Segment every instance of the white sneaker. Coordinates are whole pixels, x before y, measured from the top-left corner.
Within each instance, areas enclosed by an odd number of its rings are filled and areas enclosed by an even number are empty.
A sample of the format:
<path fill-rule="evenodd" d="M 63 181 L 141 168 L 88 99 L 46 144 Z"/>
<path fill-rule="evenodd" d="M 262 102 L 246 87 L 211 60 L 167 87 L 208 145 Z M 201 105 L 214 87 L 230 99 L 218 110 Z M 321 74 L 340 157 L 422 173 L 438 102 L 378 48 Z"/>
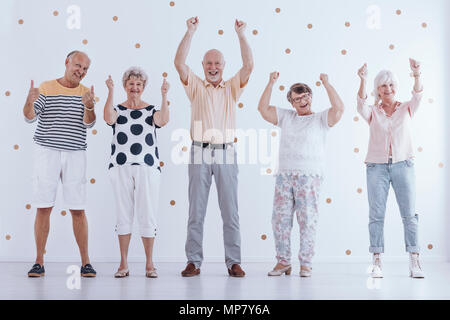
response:
<path fill-rule="evenodd" d="M 415 278 L 424 278 L 424 273 L 422 270 L 419 259 L 419 254 L 414 253 L 410 253 L 410 264 L 409 262 L 410 277 Z"/>
<path fill-rule="evenodd" d="M 382 267 L 380 256 L 381 255 L 373 255 L 373 259 L 371 275 L 372 278 L 383 278 Z"/>

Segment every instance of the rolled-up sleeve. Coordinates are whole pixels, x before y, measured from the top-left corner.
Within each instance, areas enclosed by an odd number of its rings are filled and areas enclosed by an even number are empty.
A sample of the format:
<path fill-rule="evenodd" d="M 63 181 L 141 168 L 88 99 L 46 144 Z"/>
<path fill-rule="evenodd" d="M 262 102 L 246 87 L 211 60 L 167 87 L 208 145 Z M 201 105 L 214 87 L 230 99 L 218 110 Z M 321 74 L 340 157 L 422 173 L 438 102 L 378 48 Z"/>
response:
<path fill-rule="evenodd" d="M 415 116 L 414 115 L 417 111 L 419 107 L 423 94 L 423 90 L 420 92 L 415 92 L 413 89 L 412 94 L 412 98 L 408 103 L 408 109 L 411 117 Z"/>
<path fill-rule="evenodd" d="M 364 99 L 360 98 L 359 93 L 357 96 L 357 110 L 360 115 L 369 123 L 370 123 L 372 114 L 372 111 L 370 107 L 368 106 L 367 101 L 367 97 Z"/>

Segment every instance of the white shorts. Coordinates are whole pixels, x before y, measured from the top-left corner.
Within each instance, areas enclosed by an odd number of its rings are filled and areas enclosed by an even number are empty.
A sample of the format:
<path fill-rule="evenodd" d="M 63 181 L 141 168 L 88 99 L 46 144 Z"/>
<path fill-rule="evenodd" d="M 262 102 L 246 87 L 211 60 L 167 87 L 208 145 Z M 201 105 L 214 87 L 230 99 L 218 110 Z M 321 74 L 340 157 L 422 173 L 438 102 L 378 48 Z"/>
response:
<path fill-rule="evenodd" d="M 72 151 L 66 151 L 52 150 L 35 144 L 34 153 L 33 189 L 32 202 L 33 206 L 37 208 L 46 208 L 53 207 L 55 204 L 59 180 L 62 184 L 64 204 L 66 208 L 74 210 L 81 210 L 85 209 L 86 199 L 86 150 Z"/>
<path fill-rule="evenodd" d="M 115 208 L 117 220 L 116 231 L 118 235 L 124 235 L 132 233 L 134 213 L 136 212 L 141 237 L 155 237 L 157 228 L 155 216 L 158 209 L 159 197 L 160 173 L 157 169 L 144 165 L 123 165 L 109 168 L 109 174 L 114 192 L 116 208 Z"/>

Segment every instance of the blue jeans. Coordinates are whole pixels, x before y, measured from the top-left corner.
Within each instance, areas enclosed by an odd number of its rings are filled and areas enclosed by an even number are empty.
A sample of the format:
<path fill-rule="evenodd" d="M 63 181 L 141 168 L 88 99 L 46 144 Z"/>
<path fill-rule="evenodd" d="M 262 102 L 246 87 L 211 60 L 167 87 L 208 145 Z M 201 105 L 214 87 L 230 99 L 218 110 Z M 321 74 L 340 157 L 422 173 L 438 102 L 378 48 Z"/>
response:
<path fill-rule="evenodd" d="M 414 163 L 412 159 L 407 160 L 394 163 L 390 159 L 388 163 L 381 164 L 369 163 L 366 164 L 368 197 L 369 205 L 369 222 L 370 244 L 369 252 L 374 253 L 384 253 L 384 222 L 387 198 L 390 186 L 392 184 L 402 219 L 404 228 L 404 237 L 407 252 L 419 252 L 418 239 L 418 216 L 415 212 L 415 182 Z"/>

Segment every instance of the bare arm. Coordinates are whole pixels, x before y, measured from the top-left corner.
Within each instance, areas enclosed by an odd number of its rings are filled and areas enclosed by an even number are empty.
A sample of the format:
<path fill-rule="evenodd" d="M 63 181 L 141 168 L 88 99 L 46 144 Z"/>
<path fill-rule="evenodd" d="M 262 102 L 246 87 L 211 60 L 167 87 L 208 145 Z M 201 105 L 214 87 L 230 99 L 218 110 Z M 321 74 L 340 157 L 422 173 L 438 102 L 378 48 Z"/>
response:
<path fill-rule="evenodd" d="M 324 87 L 326 89 L 331 105 L 331 107 L 328 113 L 328 126 L 333 127 L 341 118 L 343 114 L 344 110 L 344 105 L 341 99 L 336 91 L 333 86 L 329 83 L 327 74 L 321 74 L 320 77 Z"/>
<path fill-rule="evenodd" d="M 410 62 L 410 66 L 415 80 L 414 85 L 414 92 L 418 93 L 422 91 L 423 89 L 422 80 L 421 82 L 420 75 L 421 75 L 420 68 L 420 62 L 419 62 L 416 60 L 410 58 L 409 60 Z"/>
<path fill-rule="evenodd" d="M 34 88 L 34 82 L 35 81 L 31 80 L 31 84 L 27 98 L 23 109 L 23 113 L 26 119 L 29 120 L 33 120 L 36 116 L 36 114 L 34 110 L 34 103 L 39 97 L 39 90 L 38 88 Z"/>
<path fill-rule="evenodd" d="M 270 100 L 272 92 L 273 86 L 278 78 L 279 76 L 279 72 L 272 72 L 268 83 L 260 99 L 258 106 L 258 110 L 264 119 L 272 124 L 277 125 L 278 123 L 278 119 L 276 109 L 274 106 L 270 106 Z"/>
<path fill-rule="evenodd" d="M 365 63 L 358 71 L 358 73 L 357 73 L 360 78 L 360 87 L 358 93 L 358 95 L 357 110 L 366 121 L 370 123 L 371 119 L 371 111 L 367 104 L 366 100 L 367 100 L 366 84 L 368 71 L 367 68 L 367 64 Z"/>
<path fill-rule="evenodd" d="M 93 125 L 93 123 L 96 119 L 95 110 L 94 111 L 95 103 L 95 97 L 94 88 L 95 87 L 91 86 L 91 90 L 85 94 L 82 98 L 82 101 L 84 105 L 84 110 L 83 123 L 87 126 Z"/>
<path fill-rule="evenodd" d="M 155 112 L 154 117 L 154 122 L 157 126 L 162 127 L 166 125 L 169 121 L 169 111 L 167 98 L 167 94 L 169 90 L 170 86 L 168 82 L 164 79 L 163 82 L 161 89 L 162 96 L 162 100 L 161 107 L 160 111 Z"/>
<path fill-rule="evenodd" d="M 188 74 L 189 69 L 185 62 L 190 49 L 191 42 L 194 34 L 197 28 L 199 21 L 197 17 L 193 17 L 188 19 L 186 23 L 187 25 L 187 29 L 186 33 L 183 38 L 178 47 L 174 62 L 176 68 L 179 74 L 181 81 L 187 86 Z"/>
<path fill-rule="evenodd" d="M 105 82 L 108 88 L 108 95 L 104 108 L 104 121 L 109 125 L 113 125 L 116 121 L 118 116 L 116 111 L 114 110 L 113 105 L 113 98 L 114 84 L 112 79 L 110 75 L 107 80 Z"/>
<path fill-rule="evenodd" d="M 253 58 L 251 49 L 245 36 L 245 32 L 246 24 L 245 22 L 236 20 L 235 23 L 235 29 L 237 33 L 239 40 L 243 65 L 240 71 L 240 82 L 241 88 L 245 86 L 248 81 L 254 66 Z"/>
<path fill-rule="evenodd" d="M 358 71 L 358 75 L 360 78 L 361 79 L 360 86 L 358 93 L 359 97 L 362 99 L 366 99 L 367 97 L 366 87 L 367 71 L 367 64 L 364 64 Z"/>

